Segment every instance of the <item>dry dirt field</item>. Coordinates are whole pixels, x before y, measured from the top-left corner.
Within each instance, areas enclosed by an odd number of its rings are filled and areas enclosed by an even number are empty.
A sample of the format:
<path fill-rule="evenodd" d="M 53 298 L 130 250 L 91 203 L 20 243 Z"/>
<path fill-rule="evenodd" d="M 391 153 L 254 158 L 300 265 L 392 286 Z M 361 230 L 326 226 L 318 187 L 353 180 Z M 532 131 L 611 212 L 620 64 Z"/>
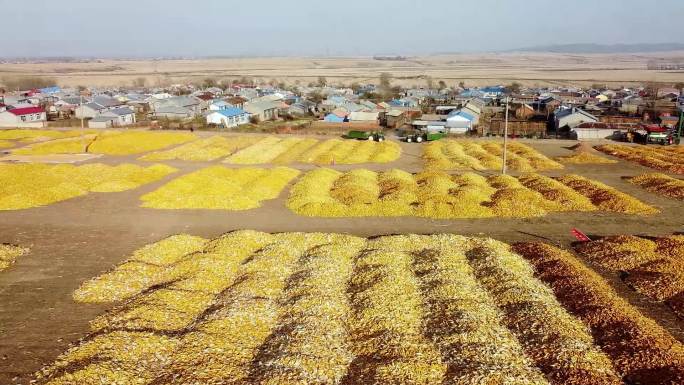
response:
<path fill-rule="evenodd" d="M 604 212 L 586 213 L 556 213 L 536 218 L 495 218 L 442 220 L 414 217 L 322 218 L 298 216 L 286 207 L 289 189 L 296 182 L 292 181 L 276 199 L 264 201 L 262 207 L 244 211 L 200 210 L 160 210 L 141 207 L 140 197 L 154 191 L 174 179 L 209 166 L 240 167 L 217 160 L 193 162 L 177 160 L 157 161 L 179 170 L 141 187 L 120 192 L 88 194 L 42 207 L 12 211 L 0 211 L 0 241 L 31 249 L 0 276 L 0 384 L 28 384 L 35 372 L 52 363 L 60 354 L 91 332 L 89 322 L 113 307 L 112 303 L 88 304 L 74 302 L 72 295 L 83 283 L 108 271 L 128 258 L 137 249 L 176 234 L 189 234 L 211 239 L 232 231 L 249 229 L 271 233 L 292 232 L 315 232 L 340 233 L 363 237 L 371 237 L 398 234 L 433 234 L 446 233 L 477 237 L 486 236 L 505 243 L 539 241 L 569 249 L 574 240 L 569 231 L 574 227 L 581 229 L 591 237 L 624 234 L 664 236 L 681 232 L 684 224 L 684 208 L 680 201 L 651 193 L 622 179 L 654 171 L 640 165 L 621 160 L 615 164 L 593 165 L 565 165 L 565 169 L 540 172 L 548 176 L 559 176 L 571 173 L 584 176 L 616 188 L 660 210 L 659 214 L 644 216 L 628 215 Z M 680 342 L 684 341 L 684 323 L 664 305 L 632 290 L 613 272 L 589 261 L 580 259 L 604 277 L 617 293 L 645 315 L 652 318 Z M 340 171 L 363 168 L 375 171 L 398 169 L 413 173 L 423 171 L 422 150 L 424 145 L 401 143 L 402 155 L 397 161 L 381 164 L 342 165 L 336 164 L 325 166 Z M 572 141 L 522 141 L 549 158 L 568 155 Z M 151 163 L 139 160 L 140 154 L 117 156 L 105 156 L 82 163 L 127 164 L 147 166 Z M 331 70 L 325 68 L 327 61 L 291 60 L 288 65 L 295 67 L 313 67 L 304 71 L 329 74 Z M 95 74 L 63 75 L 66 82 L 109 82 L 115 77 Z M 441 64 L 415 64 L 403 70 L 414 75 L 434 65 L 431 74 L 449 73 L 447 59 Z M 218 60 L 200 71 L 201 63 L 188 63 L 185 72 L 204 71 L 232 63 Z M 353 74 L 360 70 L 356 60 L 333 72 Z M 288 165 L 303 172 L 318 169 L 313 163 Z M 501 74 L 521 72 L 522 62 L 530 58 L 518 58 L 517 69 L 499 69 Z M 595 65 L 592 60 L 576 58 L 576 67 Z M 160 70 L 169 71 L 179 63 L 159 63 Z M 262 69 L 268 78 L 288 71 Z M 605 75 L 631 77 L 619 71 L 605 69 Z M 147 71 L 140 63 L 117 63 L 140 70 Z M 636 59 L 625 59 L 622 65 L 636 67 Z M 232 61 L 236 74 L 245 63 Z M 582 78 L 581 72 L 567 71 L 567 75 Z M 477 171 L 484 176 L 496 175 L 496 171 Z M 538 77 L 544 72 L 538 69 L 528 76 Z M 370 72 L 383 69 L 365 69 Z"/>
<path fill-rule="evenodd" d="M 376 82 L 381 72 L 388 72 L 394 75 L 396 84 L 407 86 L 424 86 L 426 75 L 454 86 L 463 80 L 467 86 L 478 86 L 509 83 L 515 81 L 532 86 L 587 85 L 598 83 L 616 86 L 647 82 L 660 82 L 667 84 L 684 81 L 684 74 L 680 71 L 650 71 L 646 69 L 649 61 L 656 59 L 665 59 L 669 61 L 681 61 L 684 57 L 684 52 L 633 54 L 587 54 L 517 53 L 481 54 L 460 54 L 418 57 L 411 57 L 404 61 L 380 61 L 365 57 L 296 57 L 274 58 L 238 58 L 183 60 L 104 60 L 86 63 L 0 64 L 0 79 L 9 76 L 44 76 L 57 78 L 59 85 L 112 86 L 130 85 L 135 78 L 144 77 L 150 85 L 180 83 L 190 80 L 201 80 L 208 77 L 220 80 L 238 78 L 245 76 L 268 82 L 274 79 L 292 83 L 299 81 L 303 84 L 314 81 L 320 76 L 326 77 L 331 84 L 350 84 L 354 82 Z"/>

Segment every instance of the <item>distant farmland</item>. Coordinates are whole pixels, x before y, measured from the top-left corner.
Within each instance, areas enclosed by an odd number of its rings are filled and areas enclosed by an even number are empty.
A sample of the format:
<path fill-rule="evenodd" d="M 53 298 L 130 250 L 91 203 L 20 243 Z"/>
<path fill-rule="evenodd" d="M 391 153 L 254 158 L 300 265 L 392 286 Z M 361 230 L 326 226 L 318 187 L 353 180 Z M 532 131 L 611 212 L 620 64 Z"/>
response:
<path fill-rule="evenodd" d="M 353 82 L 375 82 L 381 72 L 390 72 L 395 78 L 395 83 L 405 86 L 425 86 L 427 77 L 437 80 L 444 80 L 449 85 L 455 85 L 462 81 L 468 86 L 478 86 L 490 84 L 505 84 L 515 81 L 528 85 L 590 85 L 596 83 L 608 84 L 616 86 L 647 82 L 657 82 L 668 84 L 684 81 L 684 74 L 680 71 L 648 70 L 648 64 L 654 60 L 681 61 L 684 57 L 684 52 L 633 54 L 571 54 L 549 53 L 460 54 L 418 57 L 408 57 L 403 60 L 375 60 L 370 57 L 297 57 L 275 58 L 229 58 L 166 60 L 101 60 L 85 63 L 71 62 L 23 63 L 17 64 L 7 63 L 0 66 L 0 79 L 16 76 L 39 76 L 56 78 L 60 85 L 114 86 L 129 85 L 138 78 L 145 78 L 148 85 L 180 83 L 210 77 L 220 81 L 247 77 L 266 82 L 274 80 L 305 84 L 315 80 L 320 76 L 326 77 L 329 83 L 349 85 Z"/>

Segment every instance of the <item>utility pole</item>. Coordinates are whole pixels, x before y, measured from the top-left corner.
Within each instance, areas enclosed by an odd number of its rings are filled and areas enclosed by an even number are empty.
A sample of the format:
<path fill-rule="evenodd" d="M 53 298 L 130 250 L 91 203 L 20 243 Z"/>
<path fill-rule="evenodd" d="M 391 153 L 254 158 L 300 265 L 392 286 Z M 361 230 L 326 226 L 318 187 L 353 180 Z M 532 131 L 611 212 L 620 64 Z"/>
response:
<path fill-rule="evenodd" d="M 506 176 L 507 170 L 507 152 L 508 130 L 508 126 L 509 102 L 509 98 L 507 95 L 506 100 L 505 116 L 504 139 L 503 151 L 502 170 L 502 174 Z"/>
<path fill-rule="evenodd" d="M 83 91 L 79 91 L 80 97 L 81 121 L 81 140 L 84 150 L 85 153 L 86 151 L 86 147 L 84 142 L 85 130 L 84 126 L 83 105 Z"/>

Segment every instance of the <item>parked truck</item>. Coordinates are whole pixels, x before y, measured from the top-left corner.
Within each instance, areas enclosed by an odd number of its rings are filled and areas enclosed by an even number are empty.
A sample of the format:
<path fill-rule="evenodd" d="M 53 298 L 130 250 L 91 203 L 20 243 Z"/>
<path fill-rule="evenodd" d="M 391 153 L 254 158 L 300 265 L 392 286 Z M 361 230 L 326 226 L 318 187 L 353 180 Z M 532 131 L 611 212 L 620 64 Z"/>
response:
<path fill-rule="evenodd" d="M 378 131 L 368 131 L 352 130 L 347 133 L 346 137 L 347 139 L 368 140 L 372 140 L 378 142 L 382 142 L 386 139 L 383 133 Z"/>

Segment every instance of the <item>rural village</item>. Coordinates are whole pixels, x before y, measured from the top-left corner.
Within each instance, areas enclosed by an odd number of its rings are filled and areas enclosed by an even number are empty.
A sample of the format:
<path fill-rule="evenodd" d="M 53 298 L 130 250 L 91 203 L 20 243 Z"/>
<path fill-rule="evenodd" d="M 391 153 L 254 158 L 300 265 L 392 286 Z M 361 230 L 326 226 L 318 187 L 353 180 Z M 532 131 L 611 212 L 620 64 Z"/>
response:
<path fill-rule="evenodd" d="M 78 126 L 84 119 L 85 127 L 97 129 L 138 127 L 231 130 L 247 125 L 256 126 L 264 122 L 282 122 L 286 124 L 268 124 L 270 128 L 300 126 L 306 121 L 308 127 L 318 127 L 320 132 L 340 132 L 357 127 L 368 130 L 413 130 L 479 137 L 503 136 L 506 123 L 506 103 L 509 102 L 508 125 L 510 135 L 527 138 L 606 139 L 637 131 L 644 137 L 653 132 L 667 132 L 670 139 L 676 137 L 684 104 L 683 83 L 673 84 L 668 87 L 657 85 L 623 88 L 611 88 L 599 85 L 592 88 L 527 88 L 517 84 L 468 88 L 461 82 L 460 86 L 448 87 L 442 80 L 437 87 L 430 78 L 430 87 L 404 89 L 391 86 L 391 74 L 383 73 L 379 84 L 353 85 L 349 87 L 328 86 L 325 77 L 307 86 L 293 86 L 231 82 L 222 85 L 211 79 L 205 79 L 203 84 L 178 84 L 163 88 L 71 89 L 56 86 L 12 92 L 0 89 L 0 127 L 16 127 L 37 128 Z"/>

